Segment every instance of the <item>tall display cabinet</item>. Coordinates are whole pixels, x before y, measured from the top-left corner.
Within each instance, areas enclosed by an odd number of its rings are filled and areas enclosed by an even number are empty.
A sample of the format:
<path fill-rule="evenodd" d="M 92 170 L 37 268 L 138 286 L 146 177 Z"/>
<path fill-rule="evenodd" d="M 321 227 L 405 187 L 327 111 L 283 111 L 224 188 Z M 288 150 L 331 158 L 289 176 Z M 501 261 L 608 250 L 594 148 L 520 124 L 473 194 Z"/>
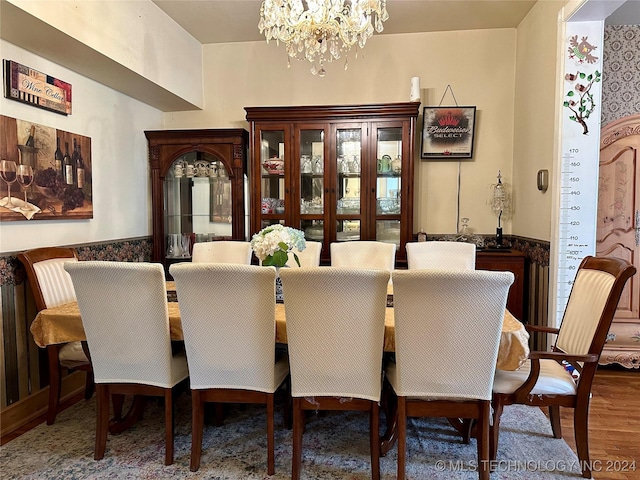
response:
<path fill-rule="evenodd" d="M 248 132 L 243 129 L 208 129 L 204 130 L 178 130 L 144 131 L 148 142 L 151 173 L 153 237 L 152 261 L 163 263 L 167 268 L 170 263 L 190 260 L 194 242 L 222 239 L 247 240 L 248 219 L 245 210 L 247 158 L 248 154 Z"/>
<path fill-rule="evenodd" d="M 336 241 L 375 240 L 393 243 L 397 246 L 397 262 L 406 263 L 405 243 L 413 239 L 414 144 L 419 102 L 365 105 L 270 107 L 246 107 L 246 118 L 250 124 L 251 160 L 251 235 L 271 224 L 279 223 L 304 230 L 307 240 L 323 242 L 322 263 L 328 263 L 330 259 L 329 244 Z"/>

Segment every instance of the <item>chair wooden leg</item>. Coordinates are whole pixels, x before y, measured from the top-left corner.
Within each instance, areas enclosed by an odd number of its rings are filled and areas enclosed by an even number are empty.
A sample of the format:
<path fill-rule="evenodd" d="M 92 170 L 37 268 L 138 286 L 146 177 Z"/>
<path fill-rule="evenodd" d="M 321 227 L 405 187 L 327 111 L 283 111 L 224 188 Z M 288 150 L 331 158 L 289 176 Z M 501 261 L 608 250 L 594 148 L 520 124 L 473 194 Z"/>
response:
<path fill-rule="evenodd" d="M 120 394 L 113 394 L 111 397 L 112 399 L 114 419 L 116 421 L 122 420 L 122 415 L 124 400 L 124 395 Z"/>
<path fill-rule="evenodd" d="M 494 397 L 493 402 L 493 407 L 494 411 L 493 416 L 493 422 L 490 428 L 489 451 L 490 460 L 495 461 L 497 456 L 499 433 L 500 421 L 504 406 L 502 402 L 499 397 Z"/>
<path fill-rule="evenodd" d="M 380 480 L 380 450 L 379 427 L 379 406 L 377 402 L 373 401 L 371 402 L 370 417 L 370 443 L 372 475 L 372 480 Z"/>
<path fill-rule="evenodd" d="M 289 374 L 285 381 L 285 394 L 286 396 L 284 404 L 284 425 L 287 430 L 290 430 L 292 427 L 292 408 L 291 385 L 291 378 Z"/>
<path fill-rule="evenodd" d="M 52 425 L 54 422 L 57 415 L 59 404 L 61 385 L 61 367 L 59 361 L 59 349 L 58 345 L 49 345 L 47 348 L 48 361 L 49 367 L 49 387 L 48 406 L 46 422 L 47 425 Z"/>
<path fill-rule="evenodd" d="M 293 441 L 292 470 L 292 480 L 300 480 L 302 454 L 302 436 L 304 425 L 304 413 L 302 410 L 302 400 L 299 398 L 293 398 Z"/>
<path fill-rule="evenodd" d="M 165 465 L 169 465 L 173 464 L 174 456 L 174 429 L 173 406 L 173 390 L 169 388 L 165 390 L 164 400 L 165 404 Z"/>
<path fill-rule="evenodd" d="M 407 421 L 406 412 L 406 397 L 398 396 L 397 399 L 397 445 L 398 449 L 397 468 L 397 480 L 405 480 L 406 454 L 406 439 L 407 429 L 406 425 Z"/>
<path fill-rule="evenodd" d="M 267 467 L 268 475 L 273 475 L 275 474 L 274 431 L 274 394 L 267 394 L 267 399 L 266 403 L 267 409 L 267 452 L 268 456 L 267 463 Z"/>
<path fill-rule="evenodd" d="M 214 413 L 215 411 L 214 420 L 214 425 L 217 427 L 222 426 L 224 421 L 224 405 L 221 403 L 217 402 L 215 403 L 214 404 Z"/>
<path fill-rule="evenodd" d="M 95 387 L 94 380 L 93 371 L 89 369 L 86 373 L 85 390 L 85 394 L 84 396 L 85 400 L 90 400 L 93 395 Z"/>
<path fill-rule="evenodd" d="M 96 387 L 97 406 L 96 435 L 94 458 L 95 460 L 99 460 L 103 458 L 105 454 L 109 419 L 109 390 L 107 385 L 99 384 Z"/>
<path fill-rule="evenodd" d="M 476 428 L 476 432 L 478 456 L 478 464 L 479 480 L 489 480 L 490 476 L 489 445 L 490 401 L 480 401 L 480 415 L 477 421 Z"/>
<path fill-rule="evenodd" d="M 192 440 L 191 453 L 190 470 L 194 472 L 199 470 L 202 447 L 202 443 L 204 423 L 204 403 L 202 400 L 199 390 L 191 390 L 192 398 Z"/>
<path fill-rule="evenodd" d="M 549 416 L 553 434 L 554 438 L 558 439 L 562 438 L 562 433 L 560 417 L 560 407 L 557 405 L 549 405 L 548 409 L 549 411 Z"/>
<path fill-rule="evenodd" d="M 581 464 L 583 478 L 591 478 L 591 474 L 589 454 L 588 437 L 588 424 L 589 402 L 588 397 L 587 400 L 581 402 L 579 398 L 574 411 L 574 426 L 576 447 L 579 460 Z"/>

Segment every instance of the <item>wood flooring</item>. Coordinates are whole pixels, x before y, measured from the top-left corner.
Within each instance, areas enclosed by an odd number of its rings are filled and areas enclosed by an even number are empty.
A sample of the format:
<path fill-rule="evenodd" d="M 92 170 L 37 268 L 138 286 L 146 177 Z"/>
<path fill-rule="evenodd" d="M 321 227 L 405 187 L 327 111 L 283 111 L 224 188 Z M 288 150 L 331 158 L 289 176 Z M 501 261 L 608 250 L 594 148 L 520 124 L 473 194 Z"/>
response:
<path fill-rule="evenodd" d="M 594 379 L 589 416 L 589 441 L 590 459 L 593 466 L 592 476 L 596 480 L 640 480 L 640 370 L 627 370 L 620 367 L 607 367 L 599 367 Z M 561 408 L 561 420 L 563 437 L 569 446 L 576 452 L 573 425 L 573 409 Z M 635 471 L 631 468 L 635 461 Z"/>
<path fill-rule="evenodd" d="M 640 480 L 640 370 L 628 370 L 617 367 L 601 367 L 596 374 L 592 391 L 593 396 L 590 408 L 589 435 L 590 453 L 592 465 L 599 467 L 597 472 L 594 467 L 593 476 L 594 480 Z M 568 445 L 575 451 L 573 423 L 573 411 L 569 409 L 561 409 L 563 436 Z M 40 424 L 45 422 L 45 415 L 13 432 L 2 437 L 0 443 L 4 444 Z M 83 393 L 81 393 L 60 406 L 66 408 L 83 399 Z M 635 461 L 635 471 L 630 469 Z"/>

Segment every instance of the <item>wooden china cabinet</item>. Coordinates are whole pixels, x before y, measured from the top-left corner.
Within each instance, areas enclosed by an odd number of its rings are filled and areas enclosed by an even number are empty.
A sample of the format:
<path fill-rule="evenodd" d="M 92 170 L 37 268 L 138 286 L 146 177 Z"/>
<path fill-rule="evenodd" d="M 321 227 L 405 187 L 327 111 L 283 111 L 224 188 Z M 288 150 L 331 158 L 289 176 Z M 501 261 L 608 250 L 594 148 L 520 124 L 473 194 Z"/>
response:
<path fill-rule="evenodd" d="M 200 130 L 178 130 L 144 131 L 148 141 L 151 172 L 153 239 L 152 261 L 163 263 L 166 267 L 173 262 L 190 261 L 192 247 L 195 242 L 222 239 L 246 240 L 245 183 L 248 152 L 248 132 L 243 129 L 204 129 Z"/>
<path fill-rule="evenodd" d="M 420 103 L 416 102 L 361 105 L 272 107 L 246 107 L 246 118 L 250 124 L 251 160 L 251 235 L 269 225 L 279 223 L 304 230 L 306 240 L 323 242 L 321 261 L 328 264 L 330 257 L 329 244 L 336 241 L 375 240 L 393 243 L 397 246 L 397 262 L 406 263 L 405 244 L 413 238 L 414 142 Z"/>

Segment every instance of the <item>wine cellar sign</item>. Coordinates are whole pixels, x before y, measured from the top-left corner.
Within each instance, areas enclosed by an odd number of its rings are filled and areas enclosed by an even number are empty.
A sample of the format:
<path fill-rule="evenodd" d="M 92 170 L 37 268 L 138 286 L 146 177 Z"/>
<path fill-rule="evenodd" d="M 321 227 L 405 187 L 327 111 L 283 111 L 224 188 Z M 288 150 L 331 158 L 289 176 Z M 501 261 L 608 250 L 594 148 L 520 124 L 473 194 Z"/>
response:
<path fill-rule="evenodd" d="M 91 138 L 22 120 L 0 115 L 0 207 L 0 222 L 26 220 L 56 220 L 93 219 Z"/>
<path fill-rule="evenodd" d="M 72 85 L 26 66 L 10 60 L 4 60 L 4 94 L 7 98 L 39 107 L 59 114 L 70 115 L 72 104 Z"/>

